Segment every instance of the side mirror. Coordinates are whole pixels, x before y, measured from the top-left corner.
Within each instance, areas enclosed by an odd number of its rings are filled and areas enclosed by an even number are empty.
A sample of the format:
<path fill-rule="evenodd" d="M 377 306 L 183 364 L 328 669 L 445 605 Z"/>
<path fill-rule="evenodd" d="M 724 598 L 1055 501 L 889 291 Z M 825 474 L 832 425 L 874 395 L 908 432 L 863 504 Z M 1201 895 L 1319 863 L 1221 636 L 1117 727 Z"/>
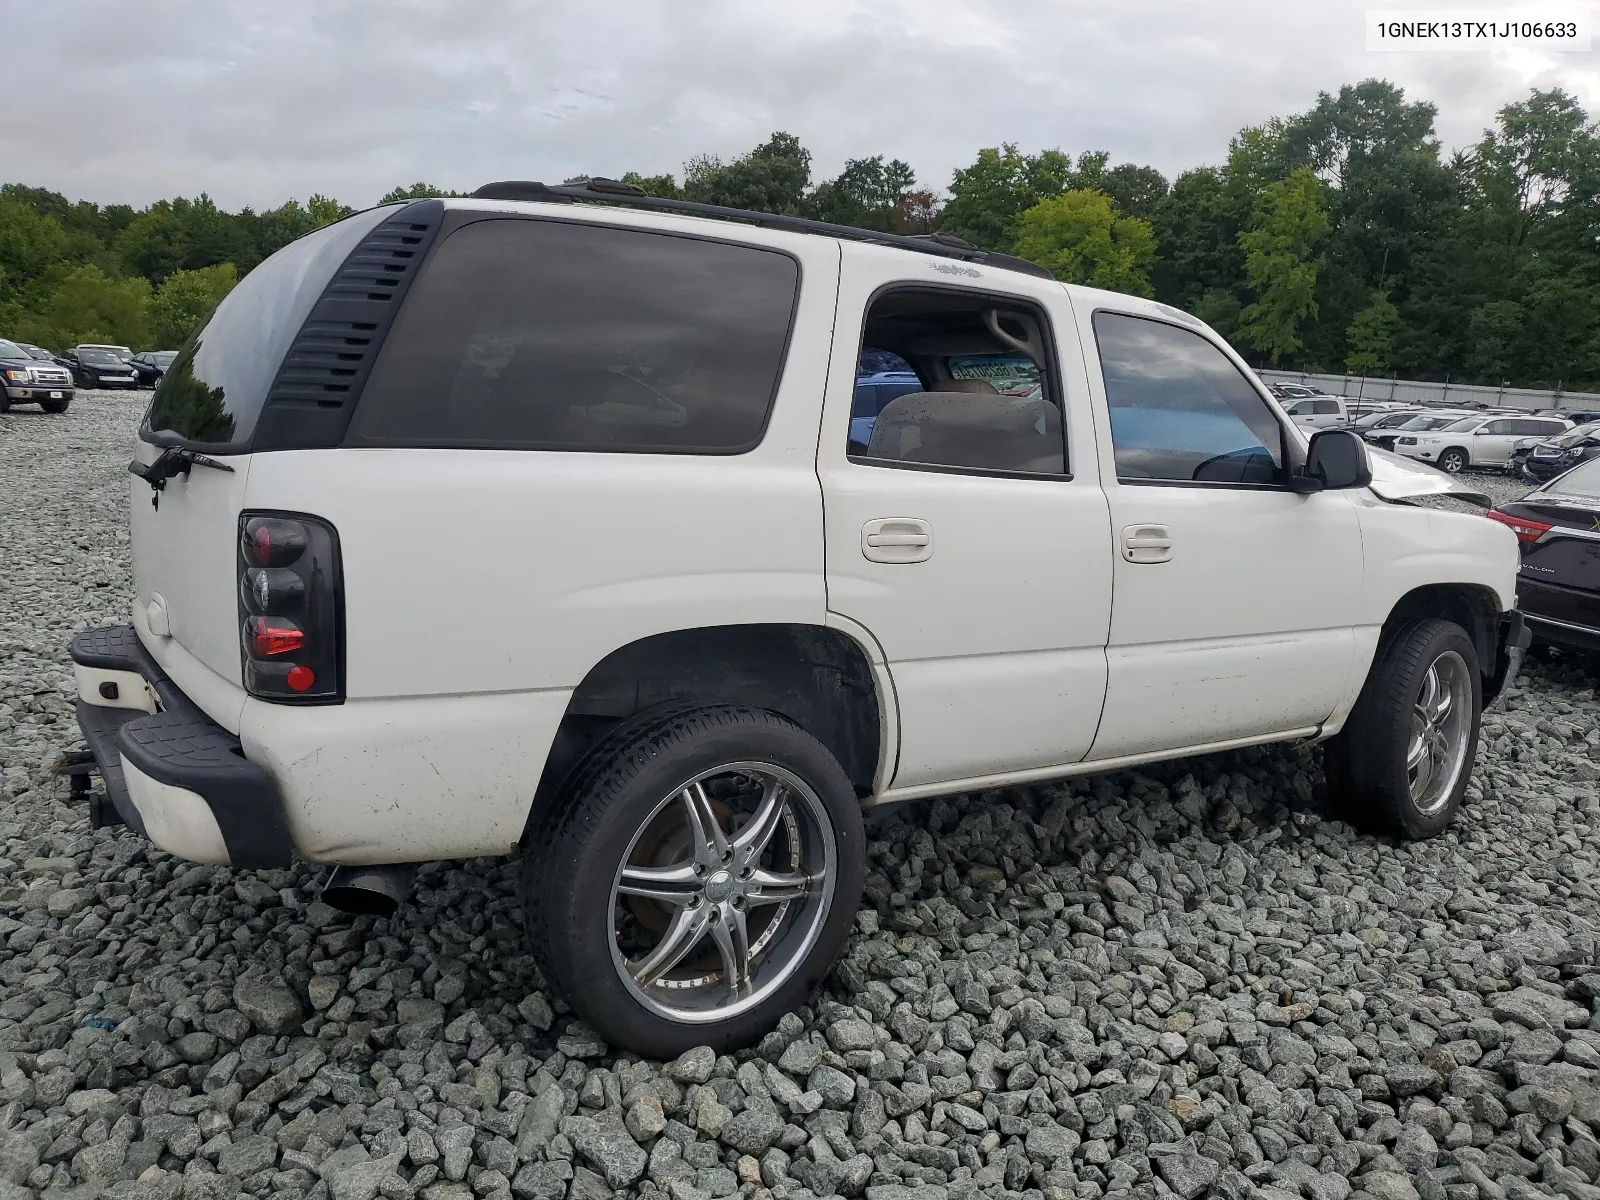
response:
<path fill-rule="evenodd" d="M 1314 490 L 1339 490 L 1369 486 L 1372 480 L 1371 464 L 1365 444 L 1359 436 L 1346 429 L 1329 429 L 1316 432 L 1310 440 L 1303 478 L 1321 485 Z"/>

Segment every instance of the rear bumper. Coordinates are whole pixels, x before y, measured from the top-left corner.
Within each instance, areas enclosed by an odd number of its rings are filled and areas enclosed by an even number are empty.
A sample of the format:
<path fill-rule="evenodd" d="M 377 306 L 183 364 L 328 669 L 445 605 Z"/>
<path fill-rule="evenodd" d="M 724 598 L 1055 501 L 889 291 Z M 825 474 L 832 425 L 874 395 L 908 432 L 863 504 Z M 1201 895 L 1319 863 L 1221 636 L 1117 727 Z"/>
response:
<path fill-rule="evenodd" d="M 1530 614 L 1527 619 L 1533 633 L 1542 641 L 1587 650 L 1600 652 L 1600 627 L 1581 624 Z"/>
<path fill-rule="evenodd" d="M 291 862 L 292 846 L 282 798 L 269 773 L 245 758 L 239 739 L 208 718 L 169 678 L 145 651 L 132 626 L 112 626 L 82 631 L 72 640 L 71 651 L 79 686 L 78 721 L 116 811 L 129 825 L 166 851 L 197 861 L 223 863 L 242 868 L 282 867 Z"/>

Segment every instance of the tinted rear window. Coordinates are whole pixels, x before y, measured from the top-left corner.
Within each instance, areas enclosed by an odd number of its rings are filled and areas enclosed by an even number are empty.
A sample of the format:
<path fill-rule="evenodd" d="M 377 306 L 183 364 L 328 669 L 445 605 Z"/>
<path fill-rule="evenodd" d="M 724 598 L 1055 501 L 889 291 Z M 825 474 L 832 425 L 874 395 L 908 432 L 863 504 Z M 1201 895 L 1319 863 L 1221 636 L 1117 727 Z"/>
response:
<path fill-rule="evenodd" d="M 395 210 L 391 205 L 355 215 L 293 241 L 257 266 L 221 301 L 199 333 L 188 342 L 165 372 L 155 392 L 146 421 L 157 441 L 180 441 L 222 452 L 246 450 L 263 404 L 285 354 L 326 285 L 364 235 Z"/>
<path fill-rule="evenodd" d="M 397 320 L 352 421 L 346 444 L 356 446 L 412 446 L 736 454 L 754 447 L 761 438 L 779 379 L 799 284 L 796 260 L 779 252 L 686 237 L 559 221 L 492 219 L 469 224 L 449 237 L 427 262 Z"/>

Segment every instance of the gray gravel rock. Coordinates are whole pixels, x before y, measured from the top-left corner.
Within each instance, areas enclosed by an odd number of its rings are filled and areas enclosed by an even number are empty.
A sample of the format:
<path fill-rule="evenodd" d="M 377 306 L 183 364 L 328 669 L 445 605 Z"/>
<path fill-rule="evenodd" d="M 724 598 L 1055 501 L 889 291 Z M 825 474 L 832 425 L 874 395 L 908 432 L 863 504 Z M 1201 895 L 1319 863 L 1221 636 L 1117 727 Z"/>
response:
<path fill-rule="evenodd" d="M 344 917 L 319 902 L 314 868 L 254 873 L 177 862 L 121 830 L 91 831 L 50 770 L 58 754 L 79 745 L 65 645 L 77 628 L 127 619 L 127 450 L 144 399 L 86 392 L 59 418 L 21 410 L 0 416 L 0 777 L 0 1200 L 13 1194 L 112 1200 L 251 1195 L 289 1200 L 648 1197 L 807 1200 L 830 1193 L 873 1200 L 1151 1200 L 1170 1195 L 1247 1200 L 1518 1200 L 1536 1194 L 1600 1200 L 1600 721 L 1595 659 L 1557 652 L 1534 660 L 1504 706 L 1486 719 L 1468 805 L 1451 831 L 1407 847 L 1359 836 L 1323 803 L 1318 751 L 1303 747 L 1252 749 L 1069 783 L 994 791 L 869 813 L 867 886 L 854 931 L 822 993 L 752 1048 L 721 1056 L 706 1046 L 659 1065 L 607 1048 L 546 991 L 523 948 L 512 861 L 425 864 L 412 903 L 388 920 Z"/>

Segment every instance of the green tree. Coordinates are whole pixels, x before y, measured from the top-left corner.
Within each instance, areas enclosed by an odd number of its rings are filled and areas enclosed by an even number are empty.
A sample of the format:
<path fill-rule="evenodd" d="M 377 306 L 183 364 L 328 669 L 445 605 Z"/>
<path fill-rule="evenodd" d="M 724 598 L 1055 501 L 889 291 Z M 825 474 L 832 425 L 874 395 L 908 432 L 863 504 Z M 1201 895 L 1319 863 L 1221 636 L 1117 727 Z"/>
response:
<path fill-rule="evenodd" d="M 71 270 L 54 290 L 44 308 L 25 334 L 28 340 L 42 340 L 45 344 L 62 347 L 87 342 L 121 344 L 140 350 L 149 346 L 149 308 L 152 288 L 144 278 L 114 278 L 90 263 Z"/>
<path fill-rule="evenodd" d="M 150 304 L 150 335 L 154 345 L 170 349 L 183 345 L 221 300 L 237 284 L 237 272 L 232 263 L 192 271 L 180 270 L 169 276 L 155 292 Z"/>
<path fill-rule="evenodd" d="M 0 296 L 5 295 L 7 290 L 20 288 L 43 275 L 62 260 L 67 243 L 67 235 L 59 220 L 9 196 L 0 196 L 0 267 L 5 281 Z"/>
<path fill-rule="evenodd" d="M 1015 222 L 1020 215 L 1043 199 L 1053 198 L 1074 185 L 1074 166 L 1071 156 L 1055 149 L 1032 155 L 1023 155 L 1015 143 L 1007 143 L 980 150 L 973 165 L 955 170 L 949 197 L 940 214 L 939 229 L 987 249 L 1010 250 L 1015 234 Z"/>
<path fill-rule="evenodd" d="M 1169 183 L 1163 174 L 1154 167 L 1120 164 L 1106 172 L 1103 180 L 1098 186 L 1109 195 L 1120 213 L 1149 221 L 1154 219 L 1162 201 L 1169 192 Z"/>
<path fill-rule="evenodd" d="M 897 231 L 903 226 L 906 201 L 916 184 L 914 172 L 908 164 L 898 159 L 887 162 L 879 155 L 871 158 L 847 160 L 838 178 L 821 183 L 812 193 L 809 204 L 810 214 L 818 219 L 835 223 L 883 231 Z"/>
<path fill-rule="evenodd" d="M 1017 253 L 1047 268 L 1060 280 L 1143 296 L 1153 295 L 1147 271 L 1155 256 L 1155 234 L 1148 223 L 1135 217 L 1117 217 L 1109 195 L 1092 189 L 1074 189 L 1035 204 L 1020 215 L 1014 249 Z"/>
<path fill-rule="evenodd" d="M 1401 328 L 1400 315 L 1385 293 L 1378 292 L 1366 307 L 1359 311 L 1350 324 L 1346 334 L 1347 355 L 1344 368 L 1351 374 L 1366 375 L 1381 372 L 1388 368 L 1397 336 Z"/>
<path fill-rule="evenodd" d="M 727 164 L 711 155 L 698 156 L 686 164 L 683 194 L 689 200 L 782 215 L 802 215 L 810 179 L 810 154 L 792 134 L 777 132 L 749 153 Z"/>
<path fill-rule="evenodd" d="M 464 194 L 447 191 L 436 186 L 425 182 L 417 182 L 407 186 L 398 186 L 390 190 L 377 202 L 381 205 L 409 200 L 456 196 Z"/>
<path fill-rule="evenodd" d="M 1315 289 L 1320 262 L 1316 252 L 1329 223 L 1320 198 L 1320 184 L 1310 167 L 1301 167 L 1284 179 L 1262 188 L 1253 209 L 1251 227 L 1238 236 L 1244 253 L 1246 278 L 1257 298 L 1243 310 L 1239 334 L 1246 342 L 1275 362 L 1300 348 L 1299 327 L 1303 321 L 1316 315 Z"/>

